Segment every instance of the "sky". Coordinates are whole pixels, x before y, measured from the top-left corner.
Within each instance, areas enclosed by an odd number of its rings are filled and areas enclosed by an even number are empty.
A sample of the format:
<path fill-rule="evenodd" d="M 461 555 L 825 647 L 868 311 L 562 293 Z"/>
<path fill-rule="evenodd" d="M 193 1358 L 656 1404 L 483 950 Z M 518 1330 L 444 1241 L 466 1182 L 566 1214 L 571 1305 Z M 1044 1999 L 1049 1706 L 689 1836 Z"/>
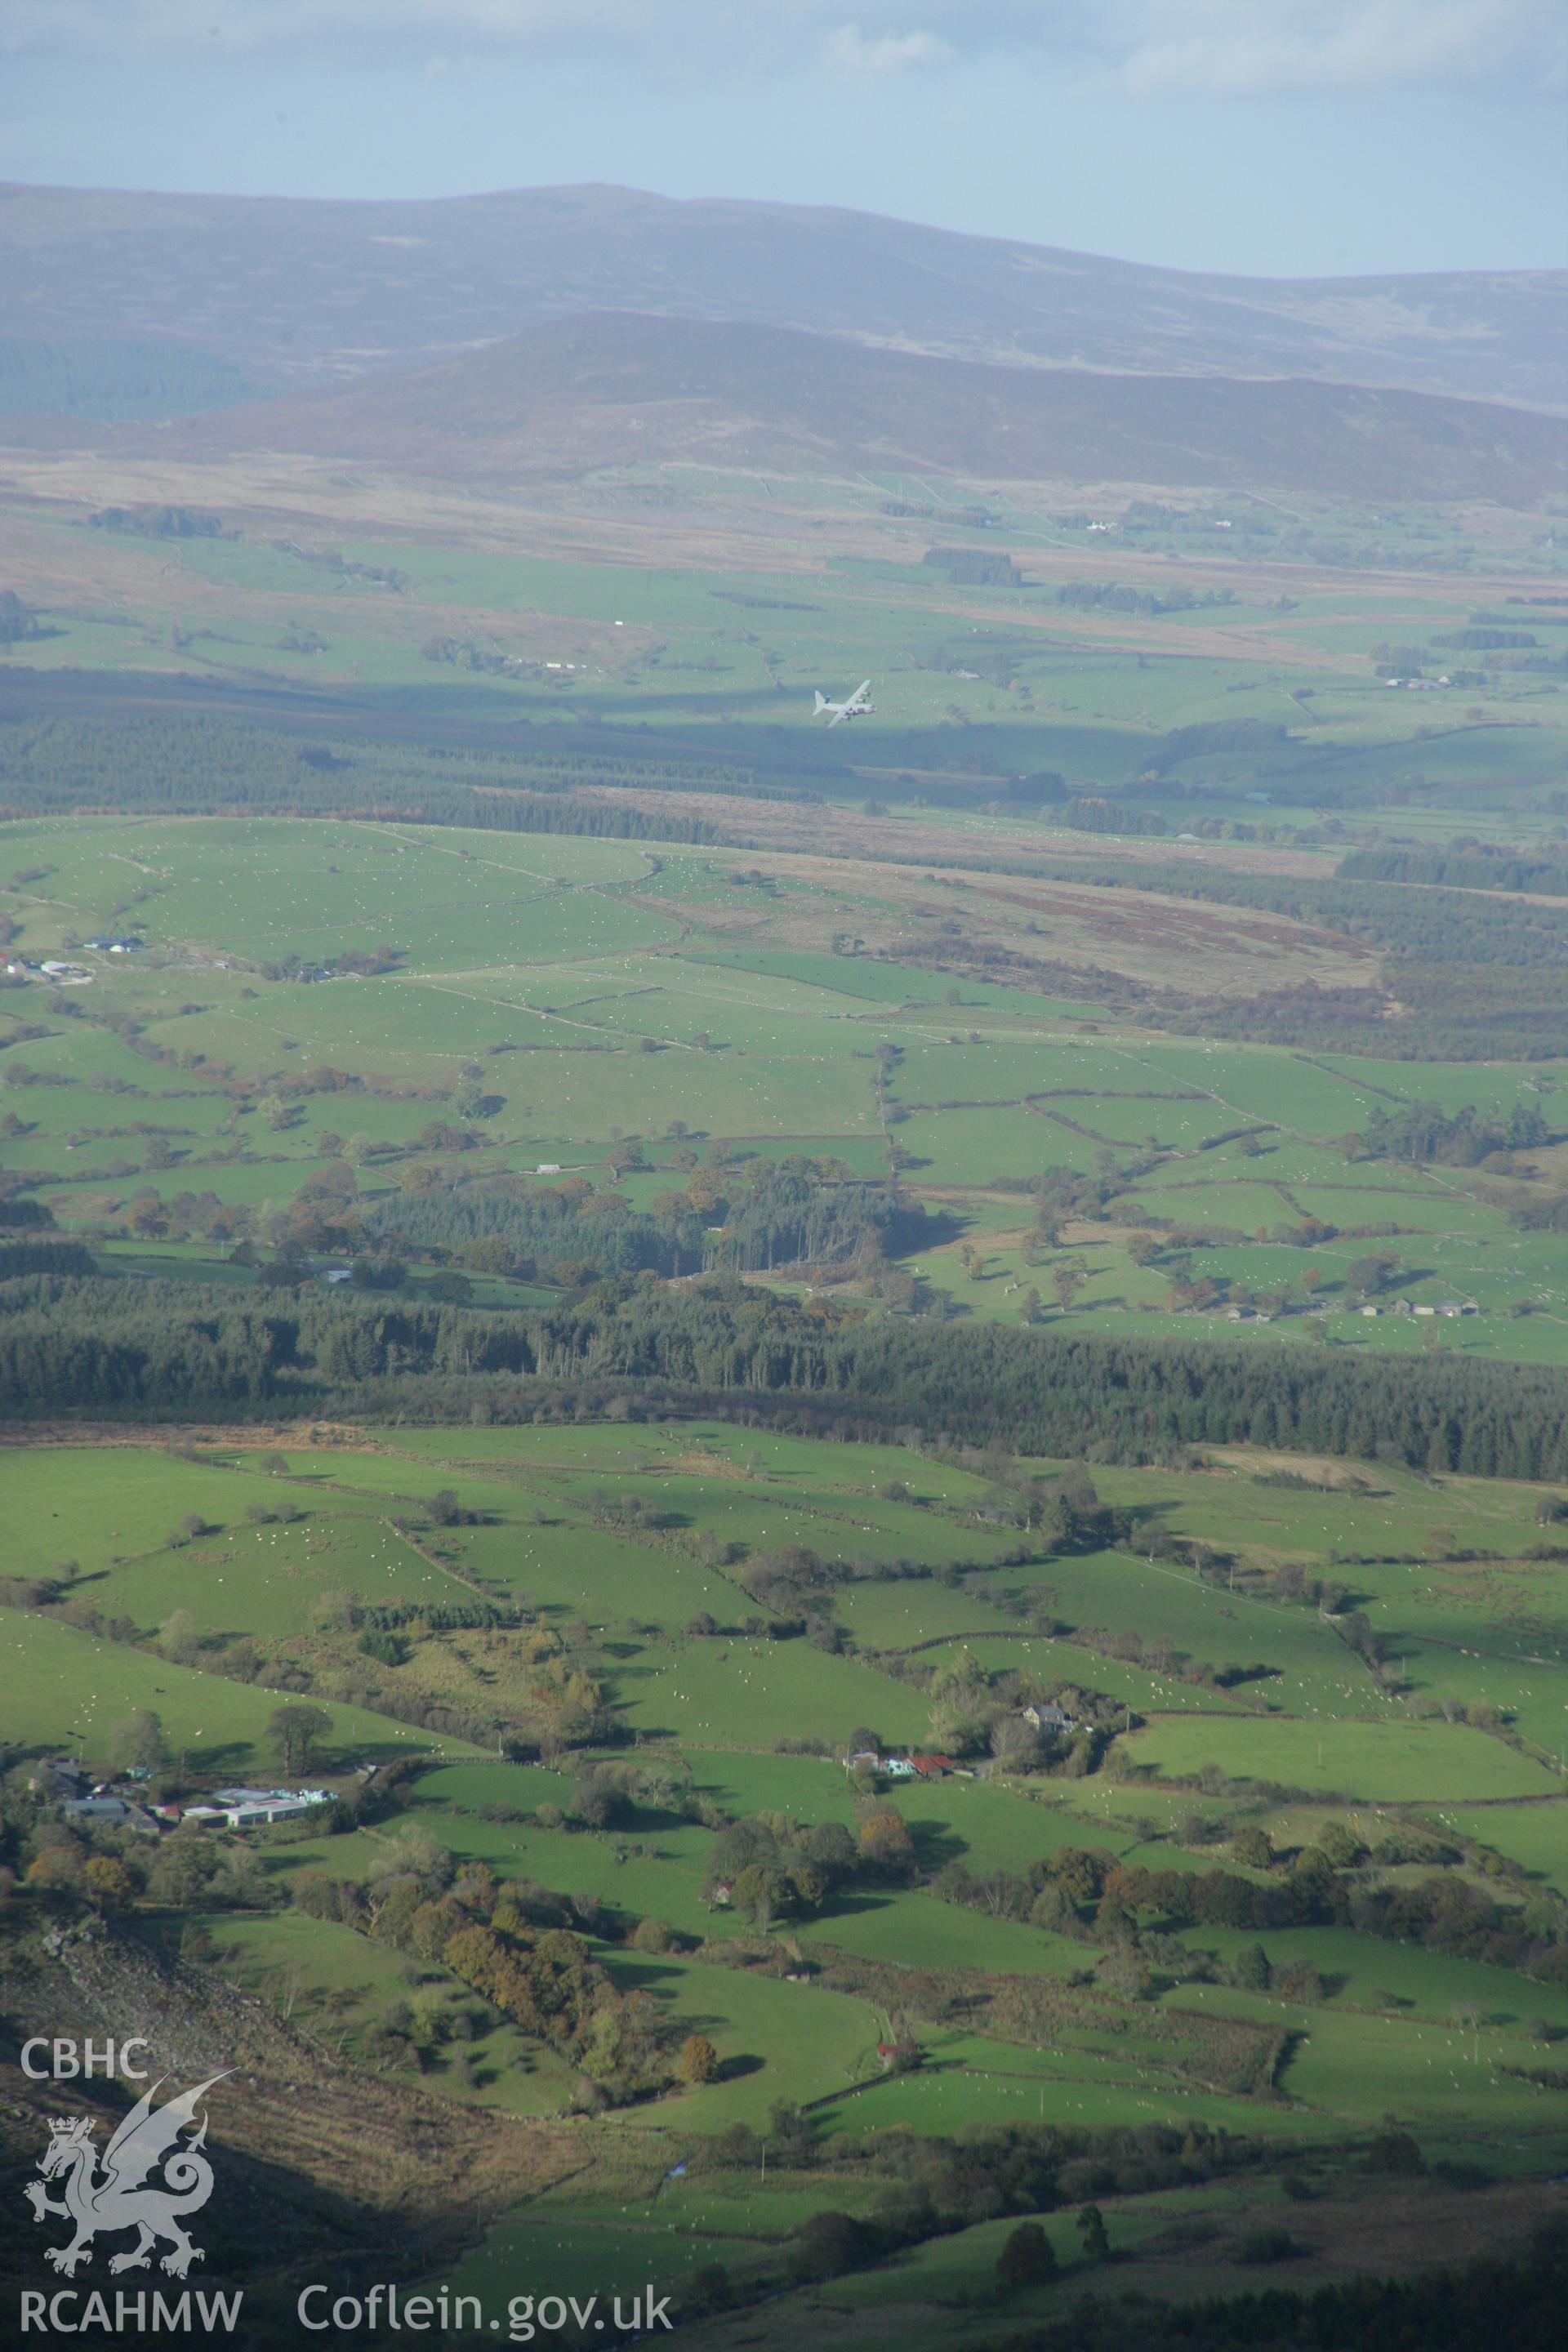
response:
<path fill-rule="evenodd" d="M 1561 265 L 1568 212 L 1568 0 L 0 0 L 0 179 L 56 184 L 331 197 L 424 197 L 598 180 L 681 197 L 722 195 L 831 205 L 1175 267 L 1279 277 Z"/>

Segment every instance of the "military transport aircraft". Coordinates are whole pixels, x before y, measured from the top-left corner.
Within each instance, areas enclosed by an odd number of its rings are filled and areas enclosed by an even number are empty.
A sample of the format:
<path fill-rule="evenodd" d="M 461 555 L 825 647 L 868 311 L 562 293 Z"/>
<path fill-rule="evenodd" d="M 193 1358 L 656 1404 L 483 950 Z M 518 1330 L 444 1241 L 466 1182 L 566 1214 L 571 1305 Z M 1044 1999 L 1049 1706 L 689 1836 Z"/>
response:
<path fill-rule="evenodd" d="M 830 713 L 829 727 L 837 726 L 841 719 L 849 719 L 873 713 L 874 706 L 868 698 L 871 682 L 868 677 L 858 687 L 853 693 L 841 702 L 833 702 L 817 690 L 815 697 L 815 716 L 819 717 Z"/>

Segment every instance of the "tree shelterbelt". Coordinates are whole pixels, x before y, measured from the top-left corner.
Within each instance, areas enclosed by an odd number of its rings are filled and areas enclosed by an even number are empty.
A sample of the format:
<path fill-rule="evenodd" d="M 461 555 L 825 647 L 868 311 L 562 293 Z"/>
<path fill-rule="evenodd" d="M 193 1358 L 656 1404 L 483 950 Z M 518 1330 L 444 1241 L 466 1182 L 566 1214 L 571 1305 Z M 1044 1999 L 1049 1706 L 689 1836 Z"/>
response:
<path fill-rule="evenodd" d="M 153 1282 L 35 1275 L 0 1285 L 0 1409 L 13 1420 L 77 1414 L 134 1419 L 312 1412 L 407 1418 L 526 1420 L 567 1410 L 721 1413 L 856 1438 L 916 1432 L 1046 1454 L 1133 1462 L 1166 1459 L 1187 1444 L 1242 1443 L 1489 1476 L 1568 1478 L 1568 1375 L 1555 1370 L 1424 1359 L 1396 1361 L 1281 1347 L 1137 1340 L 1001 1327 L 952 1329 L 816 1301 L 802 1304 L 723 1275 L 676 1289 L 647 1275 L 621 1277 L 544 1309 L 493 1311 L 275 1286 L 247 1293 Z"/>

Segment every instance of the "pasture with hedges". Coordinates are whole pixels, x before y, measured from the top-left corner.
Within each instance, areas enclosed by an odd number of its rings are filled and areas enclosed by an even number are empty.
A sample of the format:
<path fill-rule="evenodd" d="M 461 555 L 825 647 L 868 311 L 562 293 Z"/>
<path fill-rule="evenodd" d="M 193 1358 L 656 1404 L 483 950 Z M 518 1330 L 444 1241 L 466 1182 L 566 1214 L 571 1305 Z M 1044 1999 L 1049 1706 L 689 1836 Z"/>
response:
<path fill-rule="evenodd" d="M 96 1775 L 146 1741 L 157 1795 L 278 1773 L 280 1712 L 311 1714 L 309 1766 L 331 1810 L 269 1832 L 121 1840 L 138 1928 L 182 1965 L 218 1970 L 346 2063 L 433 2092 L 510 2129 L 577 2121 L 587 2172 L 501 2222 L 465 2263 L 465 2283 L 528 2260 L 536 2284 L 571 2275 L 591 2232 L 614 2279 L 747 2297 L 771 2290 L 802 2218 L 824 2201 L 874 2221 L 908 2149 L 1047 2126 L 1064 2185 L 1097 2183 L 1121 2252 L 1216 2244 L 1290 2189 L 1331 2200 L 1393 2117 L 1441 2181 L 1538 2174 L 1565 2159 L 1552 2053 L 1568 2026 L 1560 1721 L 1567 1625 L 1542 1525 L 1553 1491 L 1363 1464 L 1282 1473 L 1245 1448 L 1159 1467 L 1083 1466 L 943 1445 L 845 1444 L 707 1423 L 565 1420 L 514 1428 L 165 1431 L 159 1444 L 15 1433 L 6 1476 L 30 1533 L 4 1591 L 10 1731 L 19 1751 L 69 1743 Z M 527 1939 L 568 1934 L 601 1987 L 592 2024 L 542 2029 L 524 1997 L 480 1981 L 437 1916 L 453 1903 Z M 974 2228 L 893 2258 L 895 2290 L 942 2341 L 937 2311 L 991 2240 Z M 1526 1677 L 1543 1712 L 1479 1700 L 1468 1668 L 1478 1653 Z M 40 1818 L 31 1899 L 68 1900 L 69 1858 Z M 1162 2130 L 1206 2166 L 1162 2186 Z M 1083 2274 L 1064 2237 L 1062 2285 L 1036 2291 L 1042 2315 Z M 1420 1533 L 1420 1567 L 1391 1560 L 1391 1529 Z M 1035 1734 L 1027 1706 L 1056 1706 L 1071 1727 Z M 902 1756 L 942 1755 L 937 1778 L 909 1778 Z"/>

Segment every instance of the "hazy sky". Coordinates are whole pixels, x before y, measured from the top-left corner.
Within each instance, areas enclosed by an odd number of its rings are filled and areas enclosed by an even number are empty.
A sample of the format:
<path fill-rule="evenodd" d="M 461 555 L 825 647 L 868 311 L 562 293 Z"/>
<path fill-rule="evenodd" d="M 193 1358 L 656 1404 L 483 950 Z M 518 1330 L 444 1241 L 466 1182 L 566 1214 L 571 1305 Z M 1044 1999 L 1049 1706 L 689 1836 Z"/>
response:
<path fill-rule="evenodd" d="M 1178 266 L 1284 275 L 1558 264 L 1568 215 L 1568 0 L 0 0 L 0 179 L 65 184 L 341 196 L 437 195 L 510 186 L 604 180 L 677 195 L 729 194 L 837 205 Z"/>

